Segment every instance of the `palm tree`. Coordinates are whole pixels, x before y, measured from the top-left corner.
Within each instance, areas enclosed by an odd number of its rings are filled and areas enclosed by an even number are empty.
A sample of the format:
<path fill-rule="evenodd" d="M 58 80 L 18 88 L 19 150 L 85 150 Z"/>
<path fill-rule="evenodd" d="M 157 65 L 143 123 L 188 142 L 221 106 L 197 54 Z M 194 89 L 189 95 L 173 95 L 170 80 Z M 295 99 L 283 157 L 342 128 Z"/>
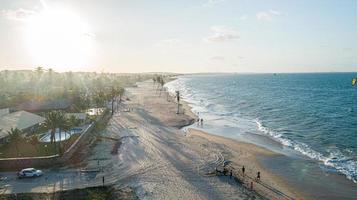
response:
<path fill-rule="evenodd" d="M 62 130 L 66 131 L 65 132 L 69 130 L 70 128 L 69 124 L 64 112 L 60 111 L 58 113 L 57 119 L 59 131 L 59 152 L 62 153 L 62 148 L 61 144 L 62 140 Z"/>
<path fill-rule="evenodd" d="M 49 75 L 52 76 L 54 72 L 55 71 L 51 68 L 49 68 L 48 71 Z"/>
<path fill-rule="evenodd" d="M 21 138 L 22 132 L 20 129 L 16 128 L 11 128 L 9 132 L 8 130 L 9 139 L 11 143 L 14 143 L 16 151 L 16 155 L 18 155 L 18 143 Z"/>
<path fill-rule="evenodd" d="M 156 75 L 152 78 L 153 82 L 153 88 L 155 86 L 157 79 L 156 80 Z"/>
<path fill-rule="evenodd" d="M 118 92 L 119 98 L 119 104 L 116 105 L 118 106 L 122 101 L 122 97 L 124 96 L 125 90 L 123 87 L 120 87 Z M 118 111 L 118 108 L 117 109 Z"/>
<path fill-rule="evenodd" d="M 59 140 L 61 141 L 61 129 L 66 128 L 67 124 L 67 120 L 65 116 L 63 111 L 52 111 L 47 114 L 46 119 L 44 123 L 44 125 L 47 129 L 51 130 L 51 139 L 50 137 L 51 143 L 54 143 L 56 147 L 56 141 L 55 137 L 57 127 L 59 130 L 59 136 L 60 136 Z M 61 145 L 59 145 L 59 150 L 61 153 Z"/>
<path fill-rule="evenodd" d="M 37 135 L 32 135 L 30 141 L 30 142 L 34 147 L 36 151 L 37 153 L 38 151 L 37 145 L 39 144 L 39 140 Z"/>
<path fill-rule="evenodd" d="M 160 95 L 161 97 L 161 92 L 163 89 L 163 87 L 165 83 L 165 81 L 161 75 L 161 77 L 159 81 L 160 85 L 161 85 Z"/>
<path fill-rule="evenodd" d="M 156 81 L 158 84 L 156 89 L 156 93 L 157 92 L 160 86 L 161 80 L 162 82 L 162 77 L 160 76 L 156 76 Z"/>
<path fill-rule="evenodd" d="M 103 107 L 104 101 L 105 103 L 106 96 L 104 92 L 102 91 L 104 90 L 99 89 L 95 91 L 92 98 L 93 98 L 93 100 L 97 108 L 102 107 Z M 97 110 L 98 112 L 98 109 Z M 97 114 L 98 116 L 98 113 Z"/>
<path fill-rule="evenodd" d="M 39 79 L 40 76 L 44 71 L 43 67 L 40 66 L 36 68 L 35 71 L 38 76 Z"/>
<path fill-rule="evenodd" d="M 40 83 L 41 77 L 44 71 L 43 67 L 40 67 L 40 66 L 35 69 L 35 70 L 37 78 L 37 84 L 38 84 Z M 40 90 L 39 85 L 37 85 L 36 90 L 36 94 L 38 99 L 40 96 Z"/>
<path fill-rule="evenodd" d="M 119 86 L 118 88 L 117 86 L 117 90 L 116 105 L 116 110 L 117 110 L 119 109 L 119 105 L 122 101 L 123 96 L 125 92 L 125 89 L 124 88 Z"/>
<path fill-rule="evenodd" d="M 108 95 L 108 100 L 110 100 L 111 101 L 112 115 L 114 114 L 114 105 L 115 99 L 119 96 L 120 90 L 118 88 L 112 87 L 110 91 L 109 91 L 107 95 Z"/>
<path fill-rule="evenodd" d="M 69 123 L 71 127 L 75 127 L 80 125 L 80 120 L 78 119 L 73 115 L 71 115 L 68 119 L 68 123 Z"/>
<path fill-rule="evenodd" d="M 179 110 L 180 100 L 180 92 L 178 91 L 176 91 L 177 105 L 177 110 L 176 114 L 179 114 Z"/>
<path fill-rule="evenodd" d="M 63 127 L 63 129 L 65 132 L 65 137 L 66 139 L 66 135 L 69 130 L 73 127 L 76 127 L 80 125 L 81 124 L 81 120 L 77 118 L 73 115 L 72 115 L 68 118 L 67 118 L 66 122 Z"/>
<path fill-rule="evenodd" d="M 71 118 L 65 118 L 61 126 L 60 130 L 62 130 L 66 133 L 65 134 L 64 146 L 67 146 L 67 139 L 66 141 L 67 132 L 71 130 L 70 129 L 74 126 L 75 126 L 75 124 L 79 123 L 77 119 L 73 116 L 69 117 Z M 61 150 L 60 152 L 62 153 L 63 152 L 61 148 L 60 150 Z M 61 140 L 60 145 L 61 147 L 62 142 Z"/>
<path fill-rule="evenodd" d="M 59 112 L 57 111 L 52 111 L 48 113 L 47 112 L 46 118 L 44 122 L 44 126 L 49 130 L 51 131 L 50 141 L 51 143 L 55 143 L 56 142 L 55 138 L 55 134 L 56 130 L 57 129 L 59 125 L 58 118 Z"/>
<path fill-rule="evenodd" d="M 125 92 L 125 89 L 121 87 L 119 89 L 118 95 L 119 93 L 119 102 L 123 101 L 122 100 L 122 98 Z"/>

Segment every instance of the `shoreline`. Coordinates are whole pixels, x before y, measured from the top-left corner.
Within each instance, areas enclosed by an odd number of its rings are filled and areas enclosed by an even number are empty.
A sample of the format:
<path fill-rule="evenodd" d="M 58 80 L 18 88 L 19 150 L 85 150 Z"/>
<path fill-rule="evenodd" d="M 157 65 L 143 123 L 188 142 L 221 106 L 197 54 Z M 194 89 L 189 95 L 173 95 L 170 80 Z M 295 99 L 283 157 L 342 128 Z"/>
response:
<path fill-rule="evenodd" d="M 284 178 L 279 175 L 275 173 L 263 166 L 258 159 L 258 157 L 263 157 L 266 159 L 276 156 L 283 156 L 282 154 L 275 152 L 258 145 L 251 143 L 214 134 L 201 130 L 189 127 L 197 122 L 194 120 L 191 124 L 181 127 L 181 130 L 187 128 L 187 137 L 193 139 L 196 137 L 204 138 L 212 143 L 214 143 L 225 146 L 223 149 L 227 151 L 227 160 L 232 162 L 232 167 L 235 169 L 240 169 L 243 165 L 246 169 L 246 173 L 248 173 L 251 177 L 255 177 L 257 172 L 260 171 L 262 175 L 266 177 L 261 179 L 265 181 L 270 185 L 274 187 L 283 192 L 283 193 L 296 199 L 310 199 L 305 195 L 303 195 L 303 192 L 298 190 L 298 188 L 292 186 L 282 179 Z M 185 111 L 184 113 L 197 120 L 198 116 L 192 111 L 192 108 L 187 101 L 182 99 L 180 103 Z M 175 80 L 178 78 L 174 78 L 170 82 Z M 249 189 L 249 184 L 245 186 Z M 247 159 L 244 161 L 241 159 Z"/>
<path fill-rule="evenodd" d="M 37 181 L 30 184 L 17 181 L 11 178 L 9 183 L 11 187 L 7 188 L 6 193 L 40 193 L 53 186 L 47 183 L 63 182 L 65 190 L 86 186 L 95 186 L 102 185 L 102 179 L 104 176 L 106 185 L 111 184 L 116 188 L 128 187 L 133 189 L 138 199 L 238 199 L 290 199 L 280 195 L 282 194 L 299 199 L 304 199 L 295 188 L 288 187 L 286 183 L 268 170 L 262 167 L 257 160 L 257 156 L 263 155 L 269 157 L 275 157 L 276 154 L 265 149 L 252 144 L 240 142 L 230 139 L 192 130 L 187 135 L 179 128 L 193 123 L 195 118 L 185 101 L 180 102 L 186 111 L 180 114 L 176 114 L 177 108 L 177 103 L 163 95 L 157 92 L 150 81 L 138 83 L 138 87 L 127 88 L 127 98 L 120 107 L 121 111 L 133 108 L 128 112 L 118 112 L 113 115 L 104 131 L 98 133 L 101 138 L 91 150 L 87 157 L 83 160 L 81 168 L 94 169 L 100 165 L 102 171 L 83 182 L 82 174 L 78 174 L 78 168 L 62 169 L 61 176 L 50 176 L 49 182 Z M 223 171 L 223 165 L 229 166 L 229 170 L 234 170 L 233 177 L 225 176 L 215 170 Z M 259 171 L 261 172 L 261 181 L 254 183 L 253 191 L 250 190 L 250 183 Z M 246 178 L 242 182 L 238 174 L 242 165 L 246 167 Z M 119 147 L 116 141 L 109 138 L 122 138 Z M 51 171 L 46 171 L 46 176 L 51 175 Z M 56 187 L 53 192 L 62 188 Z M 281 194 L 277 194 L 274 190 L 278 190 Z M 265 186 L 271 187 L 267 191 Z"/>
<path fill-rule="evenodd" d="M 283 146 L 267 136 L 261 136 L 255 137 L 254 134 L 247 137 L 232 137 L 226 135 L 227 132 L 223 129 L 217 129 L 209 130 L 213 127 L 205 120 L 208 129 L 204 128 L 194 128 L 197 126 L 189 126 L 184 129 L 194 130 L 194 135 L 198 135 L 207 138 L 213 138 L 212 143 L 220 143 L 226 146 L 233 151 L 235 149 L 225 144 L 231 142 L 232 140 L 236 142 L 236 146 L 242 146 L 247 143 L 250 144 L 250 148 L 244 150 L 250 152 L 252 149 L 261 148 L 269 152 L 274 152 L 270 155 L 265 153 L 253 155 L 254 159 L 249 160 L 256 168 L 263 169 L 265 174 L 266 172 L 270 178 L 269 182 L 273 185 L 277 185 L 282 191 L 286 191 L 299 199 L 323 199 L 350 198 L 357 194 L 354 183 L 343 174 L 333 171 L 326 166 L 315 160 L 290 150 L 286 150 Z M 182 101 L 187 110 L 193 111 L 191 105 L 183 99 Z M 236 160 L 242 162 L 237 154 L 237 156 L 231 160 Z"/>
<path fill-rule="evenodd" d="M 247 175 L 251 177 L 256 177 L 256 173 L 259 171 L 261 174 L 261 181 L 266 184 L 282 192 L 283 194 L 296 199 L 310 199 L 301 193 L 303 192 L 285 182 L 281 177 L 262 165 L 259 161 L 257 157 L 263 157 L 267 159 L 277 156 L 281 156 L 281 154 L 271 151 L 263 147 L 254 144 L 241 141 L 225 137 L 212 134 L 206 132 L 201 130 L 197 130 L 193 128 L 188 128 L 187 137 L 193 140 L 198 137 L 203 138 L 214 144 L 221 145 L 223 152 L 225 160 L 229 162 L 229 169 L 232 169 L 241 176 L 241 169 L 243 165 Z M 243 183 L 246 188 L 250 188 L 248 180 L 243 180 Z M 264 192 L 262 188 L 258 188 L 258 193 Z"/>

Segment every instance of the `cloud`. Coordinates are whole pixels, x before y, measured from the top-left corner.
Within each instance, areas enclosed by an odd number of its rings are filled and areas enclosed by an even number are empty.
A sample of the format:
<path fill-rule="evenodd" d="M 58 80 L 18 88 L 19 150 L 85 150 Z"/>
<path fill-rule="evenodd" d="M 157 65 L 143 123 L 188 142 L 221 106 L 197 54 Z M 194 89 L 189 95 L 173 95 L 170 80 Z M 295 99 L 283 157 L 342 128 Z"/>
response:
<path fill-rule="evenodd" d="M 237 30 L 235 30 L 235 29 L 223 26 L 215 26 L 210 28 L 212 33 L 210 36 L 204 38 L 203 41 L 208 42 L 223 42 L 233 40 L 235 40 L 239 38 Z"/>
<path fill-rule="evenodd" d="M 202 5 L 205 7 L 211 7 L 216 5 L 225 1 L 226 0 L 209 0 Z"/>
<path fill-rule="evenodd" d="M 1 16 L 4 17 L 9 20 L 21 21 L 25 21 L 26 20 L 30 17 L 36 14 L 36 12 L 32 10 L 28 10 L 21 8 L 20 8 L 16 10 L 4 10 L 0 11 Z"/>
<path fill-rule="evenodd" d="M 256 17 L 257 17 L 258 20 L 267 21 L 271 21 L 275 18 L 273 17 L 279 16 L 282 14 L 278 11 L 272 10 L 268 10 L 270 11 L 266 11 L 257 13 Z"/>

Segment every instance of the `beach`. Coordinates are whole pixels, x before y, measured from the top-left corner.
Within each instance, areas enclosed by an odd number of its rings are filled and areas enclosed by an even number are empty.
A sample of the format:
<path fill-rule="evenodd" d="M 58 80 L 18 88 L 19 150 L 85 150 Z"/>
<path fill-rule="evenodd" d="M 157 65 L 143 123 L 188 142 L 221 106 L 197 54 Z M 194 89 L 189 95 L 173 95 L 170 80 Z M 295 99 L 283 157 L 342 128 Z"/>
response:
<path fill-rule="evenodd" d="M 133 196 L 140 199 L 354 199 L 356 192 L 354 183 L 347 179 L 343 175 L 322 170 L 322 165 L 307 157 L 296 153 L 292 156 L 279 152 L 284 147 L 277 142 L 263 135 L 251 134 L 253 138 L 264 141 L 266 145 L 261 145 L 237 138 L 233 138 L 234 132 L 225 132 L 226 129 L 210 129 L 212 121 L 205 119 L 202 125 L 197 124 L 197 113 L 191 108 L 189 103 L 181 99 L 178 115 L 176 98 L 170 95 L 151 81 L 144 81 L 127 88 L 122 101 L 105 126 L 93 135 L 90 140 L 75 157 L 72 165 L 60 167 L 57 172 L 50 170 L 44 170 L 45 174 L 43 178 L 33 182 L 23 181 L 17 181 L 14 173 L 10 172 L 2 174 L 8 177 L 9 185 L 4 192 L 5 194 L 22 193 L 45 193 L 106 185 L 119 192 L 130 190 L 129 200 Z M 260 171 L 260 180 L 255 179 Z M 245 170 L 244 176 L 242 172 L 243 165 Z M 278 151 L 270 148 L 275 146 Z"/>
<path fill-rule="evenodd" d="M 126 99 L 121 106 L 121 110 L 126 110 L 115 114 L 108 124 L 107 132 L 102 133 L 104 137 L 122 138 L 117 155 L 109 155 L 108 150 L 113 143 L 108 141 L 102 141 L 98 143 L 87 160 L 87 168 L 97 165 L 95 158 L 102 157 L 101 164 L 105 166 L 106 181 L 110 182 L 120 187 L 132 187 L 139 199 L 249 199 L 253 198 L 260 199 L 286 199 L 291 197 L 295 199 L 304 199 L 301 195 L 277 176 L 262 167 L 257 160 L 255 156 L 276 156 L 276 154 L 258 146 L 222 137 L 216 136 L 200 131 L 190 129 L 185 132 L 181 128 L 192 124 L 195 120 L 195 116 L 185 102 L 180 109 L 181 113 L 176 115 L 177 105 L 173 97 L 168 97 L 166 93 L 158 91 L 151 81 L 137 83 L 137 87 L 127 88 Z M 238 179 L 219 173 L 215 176 L 215 170 L 223 171 L 223 164 L 228 161 L 227 170 L 233 170 Z M 268 190 L 247 177 L 255 177 L 259 170 L 261 174 L 261 182 L 275 190 Z M 243 164 L 246 169 L 246 178 L 242 180 L 239 174 Z M 250 190 L 250 182 L 253 182 L 253 191 Z M 276 191 L 282 192 L 278 195 Z"/>
<path fill-rule="evenodd" d="M 356 96 L 351 87 L 346 86 L 349 73 L 335 74 L 282 74 L 278 75 L 264 74 L 249 75 L 239 74 L 228 74 L 190 75 L 180 76 L 175 80 L 170 82 L 165 85 L 171 93 L 179 89 L 183 99 L 191 106 L 191 110 L 204 120 L 204 127 L 196 124 L 186 128 L 192 128 L 233 140 L 254 144 L 274 152 L 276 156 L 255 156 L 260 165 L 282 179 L 297 191 L 302 191 L 304 196 L 314 199 L 353 199 L 357 195 L 356 184 L 356 166 L 354 127 L 353 122 L 356 117 L 355 106 L 349 96 Z M 323 84 L 329 81 L 328 85 Z"/>

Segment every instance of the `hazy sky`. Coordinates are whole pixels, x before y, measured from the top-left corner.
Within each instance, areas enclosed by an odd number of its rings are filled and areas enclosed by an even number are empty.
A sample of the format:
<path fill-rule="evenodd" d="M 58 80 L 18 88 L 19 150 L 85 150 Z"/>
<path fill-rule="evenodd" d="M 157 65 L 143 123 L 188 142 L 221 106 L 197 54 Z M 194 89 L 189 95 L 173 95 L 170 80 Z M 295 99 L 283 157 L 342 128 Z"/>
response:
<path fill-rule="evenodd" d="M 50 67 L 58 71 L 70 70 L 74 71 L 137 72 L 164 71 L 171 72 L 292 72 L 337 71 L 357 71 L 357 0 L 351 0 L 176 0 L 100 0 L 0 0 L 0 69 L 12 69 L 33 68 L 37 66 Z"/>

